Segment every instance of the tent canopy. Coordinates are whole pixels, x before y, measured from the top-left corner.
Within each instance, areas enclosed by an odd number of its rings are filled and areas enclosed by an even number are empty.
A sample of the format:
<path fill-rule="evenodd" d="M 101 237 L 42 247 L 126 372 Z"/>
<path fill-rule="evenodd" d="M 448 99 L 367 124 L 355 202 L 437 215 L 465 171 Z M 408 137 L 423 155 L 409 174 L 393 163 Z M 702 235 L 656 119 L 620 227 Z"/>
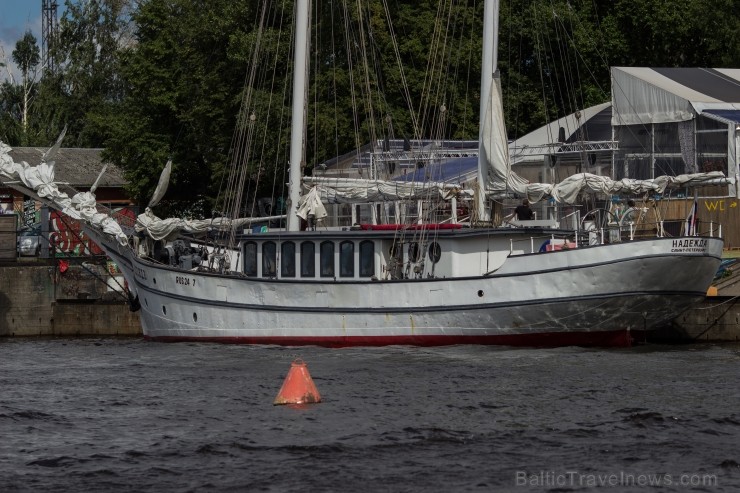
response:
<path fill-rule="evenodd" d="M 740 110 L 740 69 L 677 68 L 612 67 L 612 97 L 613 109 L 612 122 L 613 126 L 687 121 L 706 110 Z"/>

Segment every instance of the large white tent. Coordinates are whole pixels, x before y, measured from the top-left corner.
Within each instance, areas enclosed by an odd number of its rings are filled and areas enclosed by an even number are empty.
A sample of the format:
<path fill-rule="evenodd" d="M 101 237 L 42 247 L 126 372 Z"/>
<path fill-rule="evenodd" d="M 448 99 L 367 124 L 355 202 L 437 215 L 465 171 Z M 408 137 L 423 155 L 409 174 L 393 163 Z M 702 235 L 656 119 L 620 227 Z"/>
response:
<path fill-rule="evenodd" d="M 735 112 L 735 117 L 740 116 L 740 69 L 675 68 L 612 67 L 612 101 L 614 109 L 612 116 L 613 126 L 625 125 L 690 121 L 707 110 L 719 110 Z"/>
<path fill-rule="evenodd" d="M 648 178 L 661 174 L 675 174 L 712 171 L 721 171 L 738 183 L 740 160 L 740 69 L 615 67 L 612 70 L 612 125 L 620 147 L 615 156 L 615 177 Z M 731 185 L 727 193 L 738 197 L 739 188 Z"/>

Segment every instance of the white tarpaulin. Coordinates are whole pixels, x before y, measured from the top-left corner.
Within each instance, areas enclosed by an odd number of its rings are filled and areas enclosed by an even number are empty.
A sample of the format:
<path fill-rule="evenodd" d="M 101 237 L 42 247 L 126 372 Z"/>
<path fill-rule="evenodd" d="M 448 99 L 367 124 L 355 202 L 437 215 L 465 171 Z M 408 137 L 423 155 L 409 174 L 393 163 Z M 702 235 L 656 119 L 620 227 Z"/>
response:
<path fill-rule="evenodd" d="M 317 220 L 325 218 L 328 214 L 321 200 L 320 193 L 317 187 L 313 187 L 309 192 L 301 197 L 296 214 L 306 221 L 309 215 L 313 215 Z"/>

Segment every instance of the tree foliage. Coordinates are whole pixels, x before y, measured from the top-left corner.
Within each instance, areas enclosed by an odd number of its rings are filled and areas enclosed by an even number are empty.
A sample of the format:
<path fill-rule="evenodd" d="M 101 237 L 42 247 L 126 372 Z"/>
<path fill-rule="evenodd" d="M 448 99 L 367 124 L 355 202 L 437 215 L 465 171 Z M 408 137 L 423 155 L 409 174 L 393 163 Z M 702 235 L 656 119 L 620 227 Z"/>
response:
<path fill-rule="evenodd" d="M 118 113 L 112 120 L 112 134 L 106 145 L 106 155 L 126 169 L 132 192 L 144 203 L 156 184 L 159 172 L 170 157 L 174 161 L 173 176 L 168 197 L 188 203 L 213 193 L 212 178 L 220 176 L 220 169 L 227 159 L 246 67 L 240 51 L 233 48 L 245 34 L 242 29 L 254 6 L 246 2 L 234 2 L 230 0 L 195 1 L 189 0 L 152 0 L 141 4 L 132 17 L 137 26 L 135 43 L 122 52 L 121 76 L 125 82 L 127 93 Z"/>
<path fill-rule="evenodd" d="M 65 146 L 90 147 L 102 147 L 109 136 L 109 117 L 116 112 L 124 93 L 120 78 L 119 55 L 126 42 L 130 25 L 128 21 L 130 0 L 65 0 L 66 11 L 60 21 L 58 37 L 53 40 L 50 47 L 58 68 L 54 71 L 44 66 L 43 75 L 34 88 L 34 103 L 29 115 L 27 128 L 22 140 L 16 133 L 7 137 L 11 145 L 48 145 L 54 141 L 64 127 L 68 127 Z M 6 105 L 15 97 L 13 91 L 9 88 L 0 92 L 0 106 Z"/>
<path fill-rule="evenodd" d="M 28 138 L 29 115 L 30 107 L 36 91 L 35 85 L 37 77 L 40 60 L 40 50 L 35 37 L 30 31 L 26 31 L 23 37 L 16 44 L 15 48 L 12 53 L 12 58 L 20 71 L 21 75 L 20 86 L 15 90 L 20 92 L 17 103 L 20 107 L 19 112 L 21 129 L 20 133 L 22 142 L 27 142 Z"/>

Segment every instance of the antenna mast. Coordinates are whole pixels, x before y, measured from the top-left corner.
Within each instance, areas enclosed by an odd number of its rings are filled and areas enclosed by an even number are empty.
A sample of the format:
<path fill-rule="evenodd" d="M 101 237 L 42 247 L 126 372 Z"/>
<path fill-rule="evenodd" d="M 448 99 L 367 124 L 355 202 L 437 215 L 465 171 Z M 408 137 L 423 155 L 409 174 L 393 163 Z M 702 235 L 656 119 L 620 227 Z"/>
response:
<path fill-rule="evenodd" d="M 54 58 L 52 47 L 57 37 L 58 31 L 57 9 L 58 5 L 57 0 L 42 0 L 42 65 L 44 69 L 50 73 L 54 73 L 57 67 Z"/>

